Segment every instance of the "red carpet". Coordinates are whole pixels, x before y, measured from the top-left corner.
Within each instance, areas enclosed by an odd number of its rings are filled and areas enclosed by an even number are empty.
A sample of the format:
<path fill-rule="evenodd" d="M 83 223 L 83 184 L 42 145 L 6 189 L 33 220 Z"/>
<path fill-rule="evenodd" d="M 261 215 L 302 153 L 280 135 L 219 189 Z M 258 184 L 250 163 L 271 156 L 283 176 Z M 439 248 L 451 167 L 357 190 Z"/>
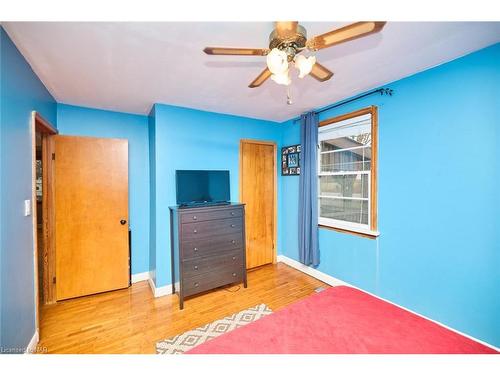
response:
<path fill-rule="evenodd" d="M 331 288 L 297 302 L 253 323 L 225 334 L 190 350 L 187 354 L 261 354 L 344 353 L 475 353 L 482 354 L 498 352 L 427 320 L 358 290 L 349 287 L 341 286 Z"/>

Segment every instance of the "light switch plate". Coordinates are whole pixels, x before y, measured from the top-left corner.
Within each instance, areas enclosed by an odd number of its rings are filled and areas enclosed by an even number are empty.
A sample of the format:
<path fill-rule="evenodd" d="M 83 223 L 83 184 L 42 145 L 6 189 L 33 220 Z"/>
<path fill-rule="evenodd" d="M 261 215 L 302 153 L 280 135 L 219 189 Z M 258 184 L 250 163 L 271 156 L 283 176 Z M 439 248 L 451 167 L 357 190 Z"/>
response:
<path fill-rule="evenodd" d="M 30 216 L 32 212 L 31 205 L 31 200 L 25 200 L 24 203 L 24 216 Z"/>

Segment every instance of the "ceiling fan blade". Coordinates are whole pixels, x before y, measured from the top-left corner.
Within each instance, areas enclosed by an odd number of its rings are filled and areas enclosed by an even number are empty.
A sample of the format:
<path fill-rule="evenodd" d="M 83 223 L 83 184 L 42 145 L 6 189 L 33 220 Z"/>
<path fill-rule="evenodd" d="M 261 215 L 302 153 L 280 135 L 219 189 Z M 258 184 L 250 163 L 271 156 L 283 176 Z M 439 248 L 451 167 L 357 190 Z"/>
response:
<path fill-rule="evenodd" d="M 298 21 L 278 21 L 275 26 L 276 32 L 278 37 L 285 39 L 287 38 L 295 35 L 297 31 Z"/>
<path fill-rule="evenodd" d="M 264 83 L 271 75 L 272 74 L 270 70 L 266 67 L 250 84 L 248 87 L 250 88 L 254 88 L 258 87 Z"/>
<path fill-rule="evenodd" d="M 316 36 L 306 42 L 306 46 L 312 50 L 318 50 L 359 38 L 378 32 L 383 28 L 386 22 L 359 22 Z"/>
<path fill-rule="evenodd" d="M 328 80 L 332 77 L 334 73 L 322 65 L 317 62 L 313 65 L 311 72 L 309 73 L 312 77 L 321 82 L 327 81 Z"/>
<path fill-rule="evenodd" d="M 213 55 L 237 55 L 260 56 L 264 56 L 268 54 L 269 50 L 267 49 L 263 49 L 241 48 L 237 48 L 215 47 L 207 47 L 203 50 L 206 54 Z"/>

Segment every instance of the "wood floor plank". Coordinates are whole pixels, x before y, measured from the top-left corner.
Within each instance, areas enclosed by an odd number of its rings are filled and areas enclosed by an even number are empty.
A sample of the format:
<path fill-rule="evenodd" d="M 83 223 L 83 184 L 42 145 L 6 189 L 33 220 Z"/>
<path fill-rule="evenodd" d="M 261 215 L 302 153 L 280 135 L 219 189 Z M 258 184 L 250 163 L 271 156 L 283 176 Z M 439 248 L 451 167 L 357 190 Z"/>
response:
<path fill-rule="evenodd" d="M 170 295 L 155 299 L 147 281 L 139 282 L 126 289 L 73 299 L 43 306 L 41 310 L 40 340 L 39 347 L 46 348 L 48 353 L 155 353 L 155 342 L 173 336 L 258 304 L 264 303 L 275 311 L 313 293 L 316 288 L 329 286 L 322 282 L 281 263 L 262 266 L 248 273 L 248 289 L 235 285 L 187 299 L 183 310 L 179 310 L 177 295 Z"/>

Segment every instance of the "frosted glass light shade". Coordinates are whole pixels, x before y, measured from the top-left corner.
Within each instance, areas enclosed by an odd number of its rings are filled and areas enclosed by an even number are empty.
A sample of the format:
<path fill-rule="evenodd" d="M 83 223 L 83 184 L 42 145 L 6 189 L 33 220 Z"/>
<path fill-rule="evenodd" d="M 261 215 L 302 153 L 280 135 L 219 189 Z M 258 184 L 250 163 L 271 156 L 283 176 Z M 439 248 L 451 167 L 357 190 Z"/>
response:
<path fill-rule="evenodd" d="M 299 71 L 299 78 L 302 78 L 311 72 L 312 68 L 316 62 L 316 60 L 315 56 L 311 56 L 307 58 L 302 55 L 300 55 L 295 58 L 295 66 Z"/>
<path fill-rule="evenodd" d="M 276 48 L 273 48 L 267 56 L 267 60 L 266 60 L 268 68 L 273 74 L 281 74 L 285 73 L 288 69 L 288 61 L 287 54 L 283 51 Z"/>
<path fill-rule="evenodd" d="M 271 75 L 271 79 L 278 84 L 285 85 L 290 85 L 291 83 L 291 81 L 288 70 L 283 73 L 277 74 L 273 74 Z"/>

